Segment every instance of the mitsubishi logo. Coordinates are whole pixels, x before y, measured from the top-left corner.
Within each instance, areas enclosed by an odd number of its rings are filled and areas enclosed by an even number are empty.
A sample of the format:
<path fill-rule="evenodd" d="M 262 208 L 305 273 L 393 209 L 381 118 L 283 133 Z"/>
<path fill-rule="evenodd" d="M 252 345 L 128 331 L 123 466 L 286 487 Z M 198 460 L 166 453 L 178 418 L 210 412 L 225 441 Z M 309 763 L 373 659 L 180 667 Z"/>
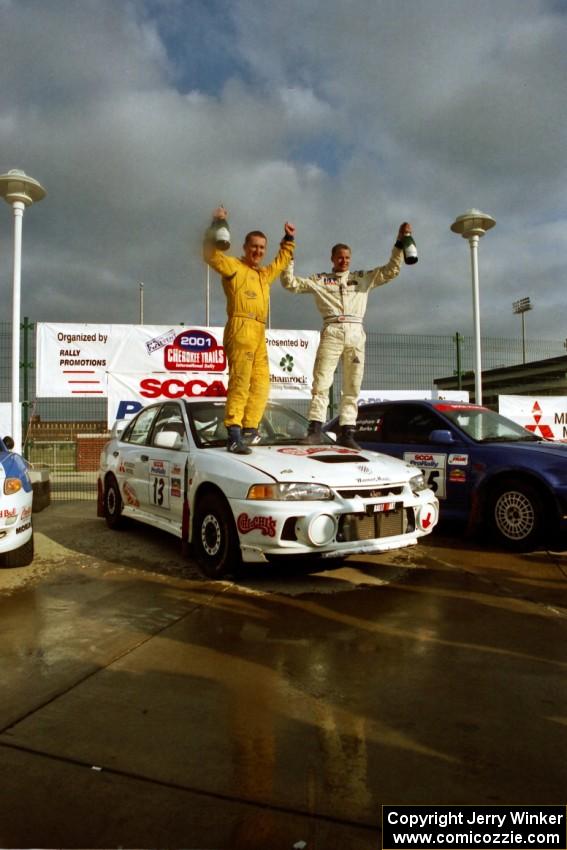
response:
<path fill-rule="evenodd" d="M 536 400 L 532 409 L 532 413 L 536 424 L 529 424 L 525 426 L 528 431 L 535 434 L 539 434 L 546 439 L 553 440 L 555 439 L 554 434 L 550 426 L 545 424 L 540 424 L 542 417 L 541 407 Z"/>

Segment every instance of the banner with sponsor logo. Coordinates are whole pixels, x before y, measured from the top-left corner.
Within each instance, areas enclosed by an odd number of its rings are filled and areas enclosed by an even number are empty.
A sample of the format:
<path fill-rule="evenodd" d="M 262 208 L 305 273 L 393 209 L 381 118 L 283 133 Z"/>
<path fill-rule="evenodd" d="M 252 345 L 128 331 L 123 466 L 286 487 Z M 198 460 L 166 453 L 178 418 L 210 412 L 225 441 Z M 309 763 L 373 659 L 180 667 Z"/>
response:
<path fill-rule="evenodd" d="M 499 395 L 499 413 L 521 425 L 529 431 L 546 439 L 567 442 L 567 396 L 547 396 L 537 397 L 513 395 Z"/>
<path fill-rule="evenodd" d="M 228 366 L 222 342 L 224 328 L 218 327 L 206 328 L 202 327 L 66 324 L 37 323 L 37 350 L 36 393 L 37 397 L 109 397 L 111 377 L 113 405 L 109 405 L 109 421 L 113 422 L 118 387 L 123 386 L 121 391 L 136 394 L 120 398 L 123 402 L 133 401 L 147 403 L 149 398 L 194 396 L 204 394 L 225 396 L 228 376 Z M 271 380 L 271 399 L 309 398 L 315 356 L 319 340 L 319 331 L 266 330 Z"/>

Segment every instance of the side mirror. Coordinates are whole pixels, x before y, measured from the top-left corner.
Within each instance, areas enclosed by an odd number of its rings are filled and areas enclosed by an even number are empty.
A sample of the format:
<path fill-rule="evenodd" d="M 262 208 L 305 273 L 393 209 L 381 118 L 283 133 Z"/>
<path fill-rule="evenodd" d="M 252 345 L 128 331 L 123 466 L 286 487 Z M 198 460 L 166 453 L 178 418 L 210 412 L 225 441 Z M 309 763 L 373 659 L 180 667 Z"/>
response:
<path fill-rule="evenodd" d="M 115 421 L 112 427 L 111 432 L 110 439 L 119 438 L 125 429 L 128 424 L 128 420 L 124 419 L 120 419 Z"/>
<path fill-rule="evenodd" d="M 155 435 L 153 442 L 154 446 L 166 449 L 172 449 L 177 450 L 181 448 L 182 442 L 182 437 L 177 431 L 162 431 Z"/>
<path fill-rule="evenodd" d="M 441 445 L 446 445 L 454 443 L 455 441 L 454 437 L 451 431 L 447 429 L 435 429 L 430 433 L 429 438 L 429 442 Z"/>

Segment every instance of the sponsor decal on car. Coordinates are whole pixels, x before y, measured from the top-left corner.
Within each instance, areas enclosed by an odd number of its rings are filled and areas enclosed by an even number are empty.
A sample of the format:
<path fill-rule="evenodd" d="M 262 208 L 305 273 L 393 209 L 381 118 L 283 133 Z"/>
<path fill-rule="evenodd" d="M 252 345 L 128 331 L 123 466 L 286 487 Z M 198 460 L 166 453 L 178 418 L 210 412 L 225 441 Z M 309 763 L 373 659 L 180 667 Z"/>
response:
<path fill-rule="evenodd" d="M 19 534 L 24 532 L 30 529 L 32 525 L 31 520 L 23 525 L 16 528 L 16 534 Z"/>
<path fill-rule="evenodd" d="M 465 483 L 467 478 L 464 470 L 457 468 L 455 468 L 450 470 L 448 475 L 449 481 L 456 483 Z"/>
<path fill-rule="evenodd" d="M 18 513 L 17 508 L 6 508 L 0 510 L 0 517 L 8 519 L 14 518 L 12 519 L 16 519 Z"/>
<path fill-rule="evenodd" d="M 416 452 L 404 452 L 403 459 L 411 465 L 420 468 L 426 481 L 427 486 L 433 491 L 438 498 L 444 499 L 446 496 L 446 471 L 447 455 L 442 453 Z"/>
<path fill-rule="evenodd" d="M 150 473 L 151 475 L 164 476 L 164 477 L 168 476 L 168 464 L 166 461 L 158 460 L 153 459 L 151 464 Z"/>
<path fill-rule="evenodd" d="M 171 478 L 171 495 L 174 497 L 181 497 L 181 478 Z"/>
<path fill-rule="evenodd" d="M 31 516 L 32 512 L 32 508 L 31 506 L 27 506 L 22 509 L 20 516 L 20 519 L 23 521 L 27 519 Z"/>
<path fill-rule="evenodd" d="M 129 482 L 124 482 L 123 487 L 123 493 L 125 501 L 129 506 L 134 507 L 139 507 L 140 505 L 139 501 L 137 497 L 134 489 Z"/>
<path fill-rule="evenodd" d="M 287 447 L 278 449 L 278 452 L 285 454 L 297 456 L 308 456 L 323 452 L 332 452 L 336 454 L 351 455 L 357 455 L 357 451 L 346 448 L 339 448 L 332 446 L 320 446 L 318 447 L 307 447 L 303 448 L 297 447 Z"/>
<path fill-rule="evenodd" d="M 245 534 L 257 530 L 261 531 L 263 536 L 275 537 L 276 531 L 276 522 L 274 518 L 270 517 L 258 516 L 252 517 L 245 513 L 241 513 L 237 519 L 237 528 L 240 533 Z"/>
<path fill-rule="evenodd" d="M 464 466 L 468 465 L 469 460 L 469 456 L 465 454 L 449 454 L 448 461 L 449 465 L 453 464 L 454 465 L 464 465 Z"/>

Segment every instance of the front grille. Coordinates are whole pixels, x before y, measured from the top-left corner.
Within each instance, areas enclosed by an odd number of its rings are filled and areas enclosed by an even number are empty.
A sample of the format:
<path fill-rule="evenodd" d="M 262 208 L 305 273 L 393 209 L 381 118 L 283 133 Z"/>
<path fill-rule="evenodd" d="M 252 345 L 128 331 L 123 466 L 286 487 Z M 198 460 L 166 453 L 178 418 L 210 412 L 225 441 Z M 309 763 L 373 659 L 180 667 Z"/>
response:
<path fill-rule="evenodd" d="M 342 542 L 377 539 L 400 535 L 407 531 L 406 512 L 402 506 L 387 512 L 381 512 L 368 516 L 364 514 L 356 513 L 343 515 L 340 520 L 337 541 Z"/>
<path fill-rule="evenodd" d="M 340 496 L 344 498 L 350 498 L 359 497 L 367 499 L 371 499 L 384 498 L 390 496 L 400 496 L 403 492 L 403 485 L 397 486 L 386 485 L 381 487 L 350 487 L 337 490 Z"/>

